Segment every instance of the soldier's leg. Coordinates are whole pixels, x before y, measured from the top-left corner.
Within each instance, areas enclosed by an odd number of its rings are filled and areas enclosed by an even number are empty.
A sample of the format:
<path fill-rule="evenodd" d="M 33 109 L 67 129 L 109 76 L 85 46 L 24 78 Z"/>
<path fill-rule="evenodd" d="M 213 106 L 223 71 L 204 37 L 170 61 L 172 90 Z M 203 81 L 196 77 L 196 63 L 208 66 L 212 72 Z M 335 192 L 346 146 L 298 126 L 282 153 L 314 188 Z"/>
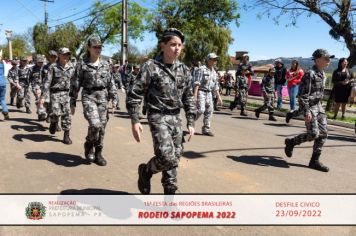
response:
<path fill-rule="evenodd" d="M 269 97 L 268 103 L 267 108 L 268 106 L 269 116 L 269 120 L 272 121 L 277 121 L 275 117 L 274 116 L 274 97 L 272 93 Z"/>
<path fill-rule="evenodd" d="M 23 107 L 23 102 L 25 94 L 25 90 L 23 86 L 20 87 L 22 88 L 18 90 L 17 95 L 17 99 L 16 104 L 17 108 L 19 108 Z"/>
<path fill-rule="evenodd" d="M 255 115 L 258 119 L 259 117 L 261 112 L 268 108 L 269 98 L 267 95 L 264 95 L 264 104 L 260 107 L 256 109 L 255 110 Z"/>
<path fill-rule="evenodd" d="M 206 97 L 206 93 L 202 91 L 198 91 L 197 104 L 197 113 L 196 120 L 198 120 L 203 113 L 204 115 L 205 109 Z"/>
<path fill-rule="evenodd" d="M 179 116 L 172 116 L 172 120 L 174 124 L 173 127 L 172 139 L 173 138 L 175 156 L 179 162 L 180 158 L 183 153 L 182 135 L 183 135 L 181 120 Z M 178 189 L 177 184 L 177 170 L 178 166 L 172 168 L 168 170 L 163 170 L 162 173 L 162 177 L 161 181 L 164 188 L 164 193 L 167 194 L 174 194 L 177 189 Z"/>
<path fill-rule="evenodd" d="M 101 126 L 99 130 L 99 134 L 98 139 L 94 144 L 95 148 L 95 161 L 98 165 L 103 166 L 107 165 L 107 162 L 102 155 L 103 144 L 104 142 L 105 130 L 108 119 L 108 110 L 107 103 L 105 102 L 103 103 L 101 103 L 97 104 L 97 107 L 100 120 L 101 124 Z"/>
<path fill-rule="evenodd" d="M 51 134 L 55 134 L 57 125 L 59 121 L 60 116 L 62 112 L 61 109 L 60 98 L 61 98 L 60 94 L 51 94 L 51 107 L 50 120 L 50 124 L 49 131 Z"/>
<path fill-rule="evenodd" d="M 213 103 L 212 92 L 208 93 L 206 93 L 206 99 L 204 116 L 202 132 L 203 134 L 207 134 L 211 136 L 212 136 L 211 129 L 211 122 L 213 114 Z"/>
<path fill-rule="evenodd" d="M 61 106 L 62 111 L 61 120 L 61 125 L 64 132 L 63 142 L 66 144 L 72 144 L 72 140 L 70 138 L 71 121 L 70 108 L 70 99 L 69 95 L 65 95 L 60 98 L 62 99 Z"/>
<path fill-rule="evenodd" d="M 24 96 L 25 102 L 25 106 L 28 110 L 30 108 L 31 104 L 30 89 L 30 87 L 29 86 L 25 86 L 25 92 L 24 90 L 25 94 L 24 93 L 25 98 Z"/>
<path fill-rule="evenodd" d="M 240 94 L 241 94 L 240 97 L 240 102 L 241 110 L 240 115 L 245 116 L 247 116 L 247 112 L 246 114 L 245 109 L 247 101 L 247 96 L 245 92 L 243 91 L 241 91 Z"/>
<path fill-rule="evenodd" d="M 325 172 L 329 172 L 329 168 L 322 164 L 319 160 L 322 150 L 323 145 L 326 141 L 328 135 L 327 126 L 327 122 L 326 115 L 322 113 L 317 114 L 317 118 L 319 134 L 315 139 L 313 147 L 313 152 L 312 157 L 309 164 L 309 167 L 318 170 Z"/>
<path fill-rule="evenodd" d="M 11 85 L 10 86 L 10 105 L 12 105 L 13 107 L 15 98 L 16 97 L 17 89 L 15 86 Z"/>

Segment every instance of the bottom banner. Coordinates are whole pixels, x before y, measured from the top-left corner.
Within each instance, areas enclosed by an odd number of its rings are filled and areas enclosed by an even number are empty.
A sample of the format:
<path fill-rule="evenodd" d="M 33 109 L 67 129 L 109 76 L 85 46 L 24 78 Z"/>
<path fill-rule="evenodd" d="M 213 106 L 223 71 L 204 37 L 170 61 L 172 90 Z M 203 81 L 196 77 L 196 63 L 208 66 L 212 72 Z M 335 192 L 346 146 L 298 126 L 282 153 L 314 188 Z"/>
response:
<path fill-rule="evenodd" d="M 0 205 L 2 212 L 6 212 L 6 217 L 0 217 L 0 225 L 356 225 L 356 195 L 0 195 Z"/>

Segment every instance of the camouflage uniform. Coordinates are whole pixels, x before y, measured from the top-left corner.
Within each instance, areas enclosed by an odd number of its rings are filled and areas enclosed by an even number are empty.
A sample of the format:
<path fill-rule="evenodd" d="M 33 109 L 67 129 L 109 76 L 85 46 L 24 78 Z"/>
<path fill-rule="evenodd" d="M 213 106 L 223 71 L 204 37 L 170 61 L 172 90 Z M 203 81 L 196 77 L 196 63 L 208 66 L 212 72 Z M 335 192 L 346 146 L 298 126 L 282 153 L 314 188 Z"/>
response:
<path fill-rule="evenodd" d="M 102 151 L 105 132 L 105 128 L 109 117 L 108 114 L 108 103 L 109 99 L 113 99 L 113 103 L 116 107 L 117 101 L 117 89 L 113 78 L 110 71 L 110 66 L 108 62 L 101 60 L 97 66 L 90 62 L 89 58 L 77 63 L 75 83 L 73 83 L 74 89 L 72 96 L 72 102 L 71 106 L 75 107 L 75 101 L 77 98 L 79 90 L 82 86 L 82 103 L 85 117 L 89 124 L 86 140 L 87 149 L 91 149 L 91 152 L 95 146 L 96 151 Z"/>
<path fill-rule="evenodd" d="M 147 115 L 152 135 L 155 156 L 147 164 L 147 171 L 152 174 L 162 172 L 162 177 L 161 181 L 164 188 L 171 187 L 176 187 L 177 181 L 177 169 L 180 157 L 183 152 L 183 148 L 182 141 L 183 137 L 182 128 L 182 121 L 180 117 L 180 109 L 184 108 L 187 120 L 187 125 L 193 127 L 196 114 L 196 109 L 191 84 L 191 77 L 189 69 L 183 64 L 177 60 L 171 67 L 168 66 L 163 63 L 162 57 L 159 57 L 154 60 L 149 60 L 141 67 L 141 71 L 133 82 L 132 86 L 128 92 L 126 104 L 127 109 L 131 117 L 133 124 L 139 123 L 139 117 L 140 105 L 143 99 L 147 110 Z"/>
<path fill-rule="evenodd" d="M 43 78 L 42 85 L 42 90 L 44 87 L 45 83 L 47 79 L 48 72 L 51 65 L 55 65 L 57 63 L 52 63 L 50 62 L 45 65 L 44 64 L 43 71 L 43 75 L 42 80 Z M 48 118 L 50 119 L 49 115 L 51 114 L 51 108 L 50 97 L 48 96 L 44 102 L 45 102 L 44 106 L 46 107 L 46 112 L 48 116 L 47 118 L 47 122 L 48 122 Z"/>
<path fill-rule="evenodd" d="M 276 119 L 273 115 L 274 111 L 274 106 L 273 108 L 275 95 L 274 84 L 274 79 L 273 75 L 270 74 L 270 72 L 274 72 L 274 69 L 271 69 L 269 73 L 263 78 L 262 83 L 262 88 L 264 99 L 264 104 L 259 108 L 255 110 L 255 115 L 258 119 L 259 117 L 259 115 L 263 110 L 268 109 L 269 113 L 269 120 L 274 121 L 276 121 Z"/>
<path fill-rule="evenodd" d="M 10 84 L 10 102 L 12 106 L 14 101 L 14 100 L 16 96 L 18 88 L 15 86 L 16 77 L 18 76 L 18 68 L 16 67 L 12 67 L 8 72 L 7 78 Z"/>
<path fill-rule="evenodd" d="M 43 90 L 43 78 L 45 75 L 43 72 L 43 67 L 39 67 L 37 64 L 30 68 L 29 77 L 29 81 L 31 85 L 32 89 L 32 91 L 35 97 L 35 101 L 37 106 L 37 113 L 38 115 L 40 120 L 43 119 L 39 117 L 45 118 L 47 114 L 46 115 L 46 111 L 39 103 L 39 99 L 41 95 L 41 91 Z"/>
<path fill-rule="evenodd" d="M 60 117 L 61 117 L 61 126 L 64 131 L 69 131 L 71 128 L 70 102 L 70 96 L 71 82 L 75 74 L 75 70 L 71 62 L 68 62 L 64 68 L 63 68 L 59 62 L 57 62 L 49 67 L 47 74 L 47 78 L 44 83 L 43 96 L 45 101 L 51 101 L 51 107 L 50 120 L 51 126 L 56 127 Z"/>
<path fill-rule="evenodd" d="M 15 79 L 15 83 L 18 83 L 21 87 L 21 88 L 17 93 L 17 107 L 19 108 L 23 106 L 23 100 L 25 100 L 25 105 L 26 109 L 29 109 L 31 104 L 30 99 L 30 89 L 29 76 L 30 68 L 26 66 L 25 67 L 21 67 L 21 65 L 18 69 L 18 75 L 16 81 Z"/>
<path fill-rule="evenodd" d="M 212 92 L 216 91 L 217 92 L 219 91 L 218 76 L 215 69 L 210 69 L 205 65 L 200 67 L 196 74 L 194 81 L 195 86 L 199 86 L 198 92 L 197 103 L 197 120 L 203 113 L 204 115 L 202 131 L 203 133 L 210 132 L 211 122 L 212 117 L 213 113 L 213 99 Z"/>
<path fill-rule="evenodd" d="M 238 105 L 242 106 L 241 107 L 241 115 L 245 114 L 244 112 L 247 101 L 248 85 L 248 79 L 246 76 L 242 76 L 242 75 L 236 78 L 235 88 L 236 94 L 234 102 L 231 105 L 230 109 L 232 110 Z"/>

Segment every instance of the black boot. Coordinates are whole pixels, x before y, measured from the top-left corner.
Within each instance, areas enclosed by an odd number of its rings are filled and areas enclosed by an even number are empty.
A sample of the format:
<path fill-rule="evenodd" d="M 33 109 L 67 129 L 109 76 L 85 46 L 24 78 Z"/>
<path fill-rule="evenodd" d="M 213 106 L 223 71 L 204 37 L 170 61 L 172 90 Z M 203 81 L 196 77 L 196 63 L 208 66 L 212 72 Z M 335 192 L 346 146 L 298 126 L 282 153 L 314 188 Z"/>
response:
<path fill-rule="evenodd" d="M 107 165 L 107 161 L 103 158 L 102 153 L 102 147 L 96 147 L 95 150 L 95 158 L 94 162 L 98 165 L 101 166 L 105 166 Z"/>
<path fill-rule="evenodd" d="M 69 130 L 65 131 L 64 132 L 63 143 L 68 145 L 72 144 L 72 140 L 70 138 L 69 134 Z"/>
<path fill-rule="evenodd" d="M 176 188 L 178 187 L 174 185 L 170 185 L 168 186 L 164 186 L 164 194 L 167 195 L 174 195 L 178 188 Z"/>
<path fill-rule="evenodd" d="M 272 121 L 277 121 L 277 119 L 273 116 L 273 112 L 270 112 L 269 115 L 269 120 Z"/>
<path fill-rule="evenodd" d="M 8 112 L 3 112 L 4 118 L 5 120 L 9 120 L 10 118 Z"/>
<path fill-rule="evenodd" d="M 260 108 L 256 109 L 255 110 L 255 114 L 256 118 L 259 118 L 261 112 Z"/>
<path fill-rule="evenodd" d="M 138 185 L 139 191 L 143 194 L 149 194 L 150 192 L 151 185 L 150 181 L 152 177 L 152 173 L 151 171 L 147 169 L 147 165 L 143 163 L 139 165 L 138 170 L 139 177 L 138 181 Z"/>
<path fill-rule="evenodd" d="M 293 151 L 295 145 L 293 139 L 290 139 L 286 138 L 285 141 L 285 153 L 287 157 L 292 157 Z"/>
<path fill-rule="evenodd" d="M 23 107 L 23 101 L 18 99 L 16 103 L 16 106 L 18 109 Z"/>
<path fill-rule="evenodd" d="M 248 116 L 244 109 L 241 109 L 240 116 Z"/>
<path fill-rule="evenodd" d="M 321 154 L 322 153 L 315 153 L 315 151 L 312 155 L 312 157 L 309 163 L 308 167 L 310 168 L 324 172 L 328 172 L 329 170 L 329 168 L 321 163 L 319 160 L 319 158 Z"/>
<path fill-rule="evenodd" d="M 31 114 L 32 112 L 29 107 L 26 107 L 26 112 L 27 114 Z"/>
<path fill-rule="evenodd" d="M 292 112 L 288 112 L 286 115 L 286 123 L 289 123 L 293 116 L 293 113 Z"/>
<path fill-rule="evenodd" d="M 91 162 L 93 162 L 95 160 L 95 156 L 94 145 L 91 143 L 87 141 L 84 144 L 85 154 L 85 158 Z"/>
<path fill-rule="evenodd" d="M 14 106 L 14 98 L 12 96 L 10 99 L 10 105 L 13 106 Z"/>
<path fill-rule="evenodd" d="M 55 134 L 56 133 L 56 129 L 57 123 L 50 123 L 49 130 L 50 134 Z"/>
<path fill-rule="evenodd" d="M 235 103 L 234 102 L 230 102 L 230 104 L 229 108 L 232 112 L 233 110 L 235 106 L 234 107 Z"/>

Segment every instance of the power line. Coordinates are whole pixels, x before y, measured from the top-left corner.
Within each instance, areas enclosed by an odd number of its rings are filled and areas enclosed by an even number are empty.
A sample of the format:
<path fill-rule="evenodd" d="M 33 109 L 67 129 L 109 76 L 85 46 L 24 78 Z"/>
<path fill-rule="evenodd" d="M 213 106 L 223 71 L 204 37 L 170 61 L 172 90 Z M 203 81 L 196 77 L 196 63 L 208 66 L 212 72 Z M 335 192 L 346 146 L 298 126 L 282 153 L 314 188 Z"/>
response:
<path fill-rule="evenodd" d="M 19 4 L 29 12 L 38 20 L 40 20 L 34 12 L 28 8 L 21 2 L 18 0 L 16 0 Z"/>
<path fill-rule="evenodd" d="M 117 2 L 106 7 L 95 12 L 89 14 L 82 17 L 77 18 L 73 20 L 71 20 L 67 22 L 51 26 L 49 27 L 51 28 L 61 26 L 66 24 L 70 22 L 73 22 L 84 19 L 85 18 L 89 17 L 93 15 L 95 15 L 108 9 L 116 5 L 121 3 L 121 1 Z"/>

